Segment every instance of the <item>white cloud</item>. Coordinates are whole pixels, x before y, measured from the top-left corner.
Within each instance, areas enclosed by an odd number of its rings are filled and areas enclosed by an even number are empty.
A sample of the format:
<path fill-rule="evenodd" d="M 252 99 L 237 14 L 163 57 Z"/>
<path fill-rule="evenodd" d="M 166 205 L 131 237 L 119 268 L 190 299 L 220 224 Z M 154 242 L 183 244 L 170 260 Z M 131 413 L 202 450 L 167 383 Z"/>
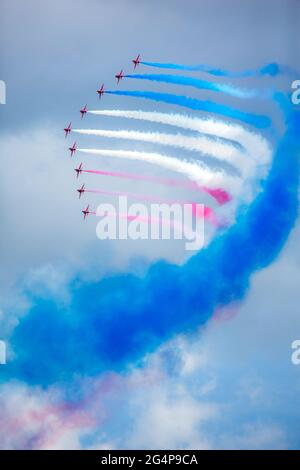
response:
<path fill-rule="evenodd" d="M 136 419 L 133 432 L 125 440 L 125 447 L 132 448 L 160 449 L 193 448 L 209 448 L 210 444 L 207 438 L 201 434 L 201 424 L 206 421 L 212 419 L 216 413 L 216 407 L 211 404 L 206 404 L 195 400 L 186 393 L 179 393 L 172 397 L 172 393 L 159 387 L 155 392 L 151 391 L 151 397 L 144 395 L 141 399 L 143 403 L 141 409 L 137 403 L 135 410 Z M 147 406 L 145 406 L 145 398 L 147 402 Z"/>
<path fill-rule="evenodd" d="M 252 425 L 246 425 L 235 434 L 231 435 L 227 435 L 220 439 L 221 444 L 221 448 L 237 450 L 280 450 L 288 448 L 287 437 L 284 431 L 278 426 L 259 423 Z"/>

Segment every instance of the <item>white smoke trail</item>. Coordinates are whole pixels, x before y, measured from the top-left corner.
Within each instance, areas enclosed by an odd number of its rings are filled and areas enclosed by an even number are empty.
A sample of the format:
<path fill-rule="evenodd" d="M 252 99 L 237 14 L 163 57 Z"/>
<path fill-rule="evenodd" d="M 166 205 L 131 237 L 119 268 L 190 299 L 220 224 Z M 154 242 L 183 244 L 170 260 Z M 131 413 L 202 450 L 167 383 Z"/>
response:
<path fill-rule="evenodd" d="M 244 151 L 229 143 L 224 143 L 217 139 L 213 139 L 209 137 L 201 136 L 194 137 L 177 134 L 176 135 L 158 132 L 143 132 L 122 130 L 118 131 L 98 129 L 75 129 L 74 132 L 82 134 L 99 136 L 111 138 L 127 139 L 139 141 L 155 143 L 163 145 L 177 147 L 200 152 L 201 153 L 225 162 L 238 169 L 244 177 L 248 176 L 252 172 L 255 165 L 254 161 L 246 158 Z"/>
<path fill-rule="evenodd" d="M 124 110 L 92 110 L 88 112 L 97 115 L 102 115 L 114 117 L 121 117 L 170 125 L 203 133 L 212 136 L 216 136 L 234 141 L 238 143 L 244 147 L 248 156 L 260 165 L 267 165 L 271 162 L 272 150 L 267 140 L 262 136 L 246 129 L 241 125 L 229 123 L 211 118 L 204 118 L 192 117 L 187 115 L 174 113 L 170 114 L 157 112 L 151 112 Z"/>
<path fill-rule="evenodd" d="M 239 177 L 230 176 L 222 170 L 213 170 L 204 164 L 197 162 L 192 162 L 156 153 L 122 150 L 98 149 L 89 149 L 79 148 L 78 152 L 116 158 L 136 160 L 142 161 L 158 165 L 167 169 L 186 175 L 191 180 L 201 185 L 204 185 L 212 187 L 221 187 L 227 190 L 232 194 L 238 194 L 241 188 L 242 183 L 242 179 Z"/>

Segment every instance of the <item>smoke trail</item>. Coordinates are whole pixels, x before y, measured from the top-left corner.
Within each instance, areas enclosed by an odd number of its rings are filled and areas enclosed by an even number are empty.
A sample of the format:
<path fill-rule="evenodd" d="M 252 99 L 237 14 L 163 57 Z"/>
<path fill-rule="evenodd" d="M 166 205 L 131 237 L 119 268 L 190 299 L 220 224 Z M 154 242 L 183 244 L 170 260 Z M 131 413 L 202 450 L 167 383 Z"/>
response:
<path fill-rule="evenodd" d="M 172 205 L 172 204 L 189 205 L 191 208 L 193 215 L 197 217 L 203 217 L 208 220 L 214 225 L 223 226 L 223 223 L 219 222 L 215 213 L 212 208 L 205 206 L 203 212 L 198 210 L 197 202 L 190 201 L 172 200 L 164 198 L 153 196 L 146 196 L 148 195 L 134 193 L 117 191 L 111 191 L 96 189 L 85 189 L 84 192 L 98 194 L 121 197 L 119 196 L 123 196 L 130 197 L 135 199 L 145 201 L 151 203 L 155 202 L 160 203 Z"/>
<path fill-rule="evenodd" d="M 248 175 L 253 168 L 253 164 L 254 162 L 246 158 L 244 152 L 236 148 L 232 145 L 222 143 L 216 139 L 213 139 L 201 136 L 197 137 L 192 137 L 179 134 L 174 135 L 170 134 L 162 133 L 129 131 L 125 130 L 116 131 L 99 129 L 75 129 L 72 131 L 80 134 L 100 136 L 110 138 L 126 139 L 146 142 L 155 143 L 162 145 L 183 148 L 192 151 L 197 151 L 214 158 L 224 161 L 234 167 L 236 167 L 241 171 L 243 175 Z"/>
<path fill-rule="evenodd" d="M 242 184 L 241 178 L 228 175 L 222 170 L 213 170 L 202 163 L 197 163 L 171 157 L 157 153 L 144 152 L 124 150 L 100 149 L 87 149 L 79 148 L 78 151 L 79 152 L 113 158 L 117 158 L 144 161 L 145 162 L 158 165 L 164 168 L 186 175 L 191 180 L 202 186 L 209 187 L 218 187 L 220 186 L 226 190 L 236 194 L 238 194 Z"/>
<path fill-rule="evenodd" d="M 3 370 L 2 381 L 12 378 L 45 385 L 69 380 L 80 374 L 93 375 L 112 369 L 125 371 L 144 354 L 153 351 L 163 342 L 180 333 L 193 331 L 211 318 L 215 309 L 234 301 L 240 301 L 245 295 L 254 272 L 268 265 L 277 257 L 294 225 L 298 211 L 299 161 L 299 145 L 300 115 L 295 113 L 290 119 L 288 128 L 277 148 L 270 173 L 264 184 L 263 190 L 248 209 L 239 218 L 236 224 L 193 257 L 183 267 L 164 262 L 155 263 L 143 278 L 127 274 L 106 278 L 99 282 L 90 282 L 79 286 L 77 282 L 71 307 L 44 300 L 36 301 L 30 312 L 20 320 L 12 335 L 10 343 L 15 355 Z M 73 353 L 80 350 L 80 354 Z"/>
<path fill-rule="evenodd" d="M 121 96 L 130 96 L 138 98 L 142 98 L 165 103 L 173 104 L 191 109 L 218 114 L 252 125 L 257 128 L 268 128 L 271 124 L 271 119 L 266 116 L 249 113 L 244 112 L 226 105 L 219 104 L 209 101 L 200 100 L 182 95 L 177 95 L 166 93 L 161 93 L 149 91 L 119 91 L 106 91 L 106 93 Z"/>
<path fill-rule="evenodd" d="M 170 84 L 174 84 L 193 87 L 197 89 L 208 90 L 219 92 L 232 96 L 240 98 L 245 98 L 247 99 L 257 97 L 270 97 L 270 93 L 262 92 L 258 90 L 253 90 L 241 89 L 234 86 L 223 84 L 211 82 L 204 80 L 192 77 L 188 77 L 179 75 L 155 74 L 130 74 L 124 76 L 127 78 L 142 80 L 156 81 Z"/>
<path fill-rule="evenodd" d="M 270 163 L 272 150 L 267 140 L 257 133 L 251 132 L 240 125 L 219 121 L 215 119 L 194 117 L 186 115 L 144 111 L 120 110 L 92 110 L 88 112 L 95 115 L 103 115 L 113 117 L 120 117 L 159 123 L 174 126 L 199 132 L 208 135 L 221 137 L 227 141 L 236 142 L 244 148 L 249 156 L 261 165 Z"/>
<path fill-rule="evenodd" d="M 86 170 L 82 169 L 81 171 L 84 173 L 98 174 L 99 175 L 115 177 L 147 182 L 151 182 L 168 186 L 177 186 L 184 187 L 191 190 L 195 190 L 204 192 L 208 194 L 215 199 L 218 204 L 222 205 L 230 201 L 231 197 L 228 192 L 220 188 L 210 188 L 196 184 L 196 183 L 164 178 L 154 177 L 155 176 L 139 175 L 130 173 L 116 172 L 100 170 Z"/>
<path fill-rule="evenodd" d="M 175 220 L 171 220 L 165 219 L 161 217 L 138 215 L 131 215 L 127 213 L 117 212 L 111 212 L 105 211 L 105 217 L 108 218 L 118 220 L 126 220 L 129 222 L 135 221 L 136 222 L 141 222 L 150 225 L 159 225 L 164 226 L 171 227 L 181 235 L 184 229 L 184 233 L 188 238 L 193 239 L 194 235 L 190 227 Z M 210 212 L 207 218 L 211 217 L 211 221 L 217 225 L 217 221 L 213 216 Z M 200 217 L 201 211 L 199 212 L 196 206 L 193 209 L 195 215 Z M 100 215 L 96 212 L 91 212 L 89 213 L 98 216 Z M 219 227 L 224 227 L 224 224 L 219 223 Z"/>
<path fill-rule="evenodd" d="M 293 74 L 294 72 L 291 68 L 273 63 L 268 64 L 258 69 L 249 70 L 240 72 L 233 72 L 218 68 L 213 68 L 209 66 L 202 64 L 189 66 L 185 65 L 169 63 L 162 63 L 141 61 L 140 63 L 144 65 L 164 69 L 182 70 L 189 71 L 201 71 L 215 76 L 222 77 L 239 78 L 243 78 L 259 76 L 270 76 L 274 77 L 281 74 Z"/>

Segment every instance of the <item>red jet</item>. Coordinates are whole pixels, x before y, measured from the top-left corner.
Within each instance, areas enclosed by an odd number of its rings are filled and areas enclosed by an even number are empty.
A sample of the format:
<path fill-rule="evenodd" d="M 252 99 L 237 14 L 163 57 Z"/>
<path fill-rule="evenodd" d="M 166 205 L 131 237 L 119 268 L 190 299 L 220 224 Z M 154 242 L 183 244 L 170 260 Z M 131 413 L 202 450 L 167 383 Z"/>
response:
<path fill-rule="evenodd" d="M 74 153 L 75 153 L 77 149 L 76 144 L 76 143 L 75 141 L 72 147 L 69 147 L 69 150 L 71 154 L 71 158 L 72 157 Z"/>
<path fill-rule="evenodd" d="M 102 84 L 102 85 L 97 91 L 99 98 L 100 99 L 105 92 L 104 88 L 104 84 Z"/>
<path fill-rule="evenodd" d="M 87 105 L 85 105 L 84 108 L 80 109 L 81 116 L 81 120 L 87 112 Z"/>
<path fill-rule="evenodd" d="M 134 58 L 132 61 L 134 65 L 134 71 L 139 64 L 140 64 L 141 60 L 140 54 L 138 54 L 138 55 L 135 60 Z"/>
<path fill-rule="evenodd" d="M 119 83 L 119 82 L 123 77 L 124 79 L 125 74 L 124 76 L 123 71 L 122 69 L 118 74 L 115 75 L 116 80 L 117 78 L 117 83 Z"/>
<path fill-rule="evenodd" d="M 82 212 L 84 215 L 84 220 L 86 219 L 87 215 L 91 213 L 89 210 L 89 205 L 85 208 L 87 209 L 82 210 Z"/>
<path fill-rule="evenodd" d="M 83 184 L 81 188 L 77 189 L 77 192 L 79 193 L 79 197 L 80 199 L 82 195 L 85 191 L 85 185 Z"/>
<path fill-rule="evenodd" d="M 67 136 L 71 131 L 72 130 L 71 127 L 71 121 L 68 126 L 65 128 L 64 127 L 65 137 L 67 137 Z"/>
<path fill-rule="evenodd" d="M 82 163 L 80 163 L 80 165 L 73 171 L 76 171 L 77 175 L 77 179 L 78 178 L 80 174 L 81 174 L 83 170 L 82 169 Z"/>

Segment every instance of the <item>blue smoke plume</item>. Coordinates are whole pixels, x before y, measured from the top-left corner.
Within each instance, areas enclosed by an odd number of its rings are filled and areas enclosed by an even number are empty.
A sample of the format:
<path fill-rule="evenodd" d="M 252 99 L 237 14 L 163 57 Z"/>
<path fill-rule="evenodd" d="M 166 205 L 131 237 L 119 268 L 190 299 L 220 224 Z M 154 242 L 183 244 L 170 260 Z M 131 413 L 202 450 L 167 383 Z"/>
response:
<path fill-rule="evenodd" d="M 228 95 L 240 98 L 266 97 L 270 97 L 270 94 L 263 93 L 258 90 L 253 90 L 241 89 L 234 86 L 223 84 L 211 82 L 197 78 L 178 75 L 160 74 L 131 74 L 124 76 L 127 78 L 154 81 L 193 87 L 199 89 L 212 90 L 210 91 L 220 92 L 224 93 Z"/>
<path fill-rule="evenodd" d="M 245 123 L 252 125 L 257 128 L 268 128 L 271 124 L 271 119 L 266 116 L 249 113 L 238 110 L 229 106 L 207 101 L 203 101 L 182 95 L 177 95 L 166 93 L 161 93 L 149 91 L 107 91 L 104 93 L 122 96 L 129 96 L 173 104 L 195 110 L 199 110 L 222 115 L 234 119 L 242 121 Z"/>
<path fill-rule="evenodd" d="M 138 362 L 141 357 L 178 333 L 191 332 L 207 322 L 217 307 L 243 298 L 247 290 L 252 274 L 272 262 L 281 250 L 296 220 L 298 207 L 299 159 L 299 145 L 300 117 L 298 112 L 290 116 L 286 132 L 277 148 L 270 173 L 265 181 L 263 190 L 247 211 L 240 215 L 236 224 L 182 266 L 173 265 L 166 262 L 158 262 L 151 267 L 144 278 L 138 278 L 132 275 L 122 275 L 104 279 L 98 283 L 94 282 L 82 284 L 77 280 L 72 286 L 73 297 L 70 307 L 64 308 L 51 301 L 36 299 L 33 307 L 20 321 L 9 340 L 15 355 L 1 371 L 3 380 L 18 379 L 34 384 L 46 385 L 70 380 L 78 374 L 91 375 L 112 369 L 122 371 L 132 362 Z"/>
<path fill-rule="evenodd" d="M 217 68 L 213 68 L 207 65 L 202 64 L 189 66 L 185 65 L 169 63 L 159 63 L 155 62 L 141 61 L 140 63 L 144 65 L 164 69 L 168 69 L 190 71 L 199 71 L 207 73 L 216 76 L 221 77 L 240 78 L 255 77 L 270 76 L 274 77 L 283 74 L 292 74 L 295 72 L 287 66 L 278 65 L 277 63 L 271 63 L 264 66 L 258 69 L 242 71 L 243 72 L 236 72 L 226 71 L 222 69 Z"/>

